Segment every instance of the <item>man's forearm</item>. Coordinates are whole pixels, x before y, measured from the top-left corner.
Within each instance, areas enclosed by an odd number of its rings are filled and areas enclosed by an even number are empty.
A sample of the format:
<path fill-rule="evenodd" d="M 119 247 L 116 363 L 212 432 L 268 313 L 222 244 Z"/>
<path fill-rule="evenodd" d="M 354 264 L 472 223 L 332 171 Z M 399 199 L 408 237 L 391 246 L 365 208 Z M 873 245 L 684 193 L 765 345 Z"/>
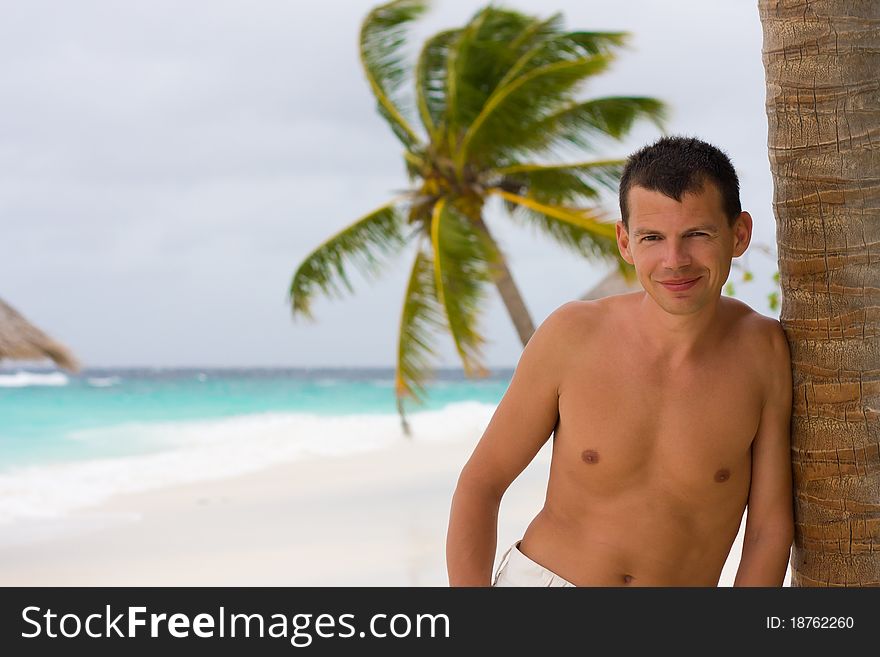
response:
<path fill-rule="evenodd" d="M 792 542 L 787 536 L 778 536 L 766 535 L 754 540 L 744 539 L 741 561 L 734 582 L 734 587 L 779 587 L 783 585 L 786 571 L 790 557 Z"/>
<path fill-rule="evenodd" d="M 460 481 L 453 498 L 447 535 L 446 551 L 448 576 L 450 586 L 490 586 L 497 541 L 497 520 L 501 498 L 479 487 L 465 484 Z"/>

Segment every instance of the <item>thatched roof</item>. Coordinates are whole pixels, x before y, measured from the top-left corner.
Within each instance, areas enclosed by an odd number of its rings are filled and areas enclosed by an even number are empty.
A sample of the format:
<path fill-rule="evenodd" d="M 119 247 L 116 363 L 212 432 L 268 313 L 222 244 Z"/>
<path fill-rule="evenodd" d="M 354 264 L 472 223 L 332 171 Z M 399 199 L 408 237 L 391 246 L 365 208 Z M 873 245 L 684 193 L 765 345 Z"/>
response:
<path fill-rule="evenodd" d="M 13 308 L 0 299 L 0 361 L 5 359 L 24 360 L 34 360 L 51 359 L 60 367 L 73 372 L 79 370 L 79 365 L 68 349 L 48 336 L 29 322 Z"/>
<path fill-rule="evenodd" d="M 614 268 L 595 286 L 585 293 L 581 298 L 583 300 L 591 300 L 614 295 L 638 291 L 643 289 L 638 280 L 634 278 L 633 281 L 627 281 L 617 268 Z"/>

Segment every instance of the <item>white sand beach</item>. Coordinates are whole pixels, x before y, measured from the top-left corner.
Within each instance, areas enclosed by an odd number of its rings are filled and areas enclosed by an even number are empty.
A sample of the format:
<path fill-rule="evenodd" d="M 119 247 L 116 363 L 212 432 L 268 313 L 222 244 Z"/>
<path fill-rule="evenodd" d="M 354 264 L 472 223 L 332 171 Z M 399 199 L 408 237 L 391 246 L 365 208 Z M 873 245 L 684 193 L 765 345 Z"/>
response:
<path fill-rule="evenodd" d="M 473 441 L 422 443 L 415 441 L 360 454 L 293 461 L 243 476 L 117 496 L 99 505 L 75 511 L 62 520 L 34 520 L 0 528 L 0 586 L 158 586 L 162 585 L 257 586 L 447 586 L 444 547 L 450 501 L 459 471 L 473 449 Z M 498 557 L 519 536 L 542 505 L 549 463 L 549 443 L 506 493 L 500 510 Z M 741 548 L 741 534 L 733 547 L 719 585 L 732 586 Z"/>

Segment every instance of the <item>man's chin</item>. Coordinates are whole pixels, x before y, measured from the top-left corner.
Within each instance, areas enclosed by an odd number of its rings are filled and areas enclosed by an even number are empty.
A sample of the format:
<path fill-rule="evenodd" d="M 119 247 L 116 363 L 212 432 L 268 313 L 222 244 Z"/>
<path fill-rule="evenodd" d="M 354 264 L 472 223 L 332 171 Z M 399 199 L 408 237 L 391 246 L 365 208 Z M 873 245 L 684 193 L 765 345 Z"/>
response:
<path fill-rule="evenodd" d="M 665 289 L 661 289 L 650 294 L 651 297 L 660 308 L 666 312 L 673 315 L 689 315 L 699 312 L 706 304 L 705 298 L 699 297 L 669 297 L 668 293 Z"/>

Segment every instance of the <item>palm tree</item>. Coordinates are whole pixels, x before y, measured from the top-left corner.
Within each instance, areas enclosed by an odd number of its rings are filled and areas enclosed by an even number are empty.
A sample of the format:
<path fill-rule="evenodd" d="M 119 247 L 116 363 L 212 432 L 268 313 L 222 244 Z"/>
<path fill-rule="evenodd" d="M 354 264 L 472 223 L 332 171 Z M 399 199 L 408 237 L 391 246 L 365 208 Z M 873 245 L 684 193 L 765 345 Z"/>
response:
<path fill-rule="evenodd" d="M 795 495 L 795 539 L 791 562 L 792 586 L 880 586 L 880 379 L 877 230 L 880 221 L 880 107 L 877 76 L 880 47 L 880 3 L 829 0 L 794 4 L 760 0 L 759 9 L 764 35 L 763 56 L 766 74 L 770 164 L 773 177 L 782 304 L 780 318 L 791 348 L 793 368 L 792 450 Z"/>
<path fill-rule="evenodd" d="M 374 8 L 363 21 L 360 33 L 360 58 L 379 112 L 399 139 L 412 188 L 354 222 L 318 246 L 297 268 L 289 291 L 294 315 L 310 316 L 310 303 L 317 291 L 337 295 L 343 286 L 352 291 L 345 267 L 352 265 L 370 278 L 379 272 L 383 261 L 415 242 L 416 250 L 400 317 L 395 389 L 402 418 L 404 397 L 422 400 L 434 353 L 429 335 L 433 331 L 450 332 L 467 376 L 486 375 L 481 349 L 485 341 L 477 324 L 488 284 L 496 287 L 524 346 L 535 327 L 507 263 L 482 217 L 487 200 L 498 196 L 513 216 L 540 229 L 558 243 L 586 257 L 611 260 L 628 272 L 616 249 L 614 224 L 605 222 L 595 205 L 602 187 L 616 192 L 624 161 L 617 159 L 580 160 L 567 163 L 546 163 L 564 148 L 591 151 L 599 139 L 622 139 L 637 119 L 646 118 L 661 126 L 664 108 L 660 100 L 644 97 L 606 97 L 579 101 L 575 94 L 585 80 L 606 70 L 628 35 L 616 32 L 565 31 L 560 13 L 545 20 L 492 6 L 480 9 L 465 26 L 440 32 L 424 42 L 413 71 L 403 62 L 407 25 L 426 11 L 427 1 L 399 0 Z M 414 81 L 415 95 L 408 98 L 404 92 L 409 78 Z"/>

